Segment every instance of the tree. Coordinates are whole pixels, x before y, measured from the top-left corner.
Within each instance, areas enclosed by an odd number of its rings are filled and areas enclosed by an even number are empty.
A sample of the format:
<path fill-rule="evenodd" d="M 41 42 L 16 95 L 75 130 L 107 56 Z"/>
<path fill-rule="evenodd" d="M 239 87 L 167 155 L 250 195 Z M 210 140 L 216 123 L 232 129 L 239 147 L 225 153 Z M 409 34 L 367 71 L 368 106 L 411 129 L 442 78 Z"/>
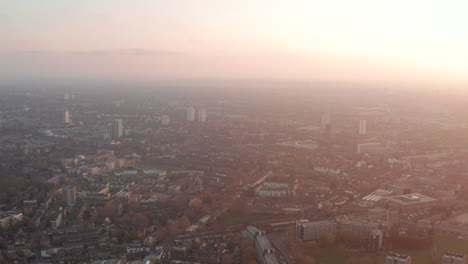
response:
<path fill-rule="evenodd" d="M 153 236 L 153 240 L 156 241 L 161 241 L 165 239 L 166 239 L 167 235 L 168 235 L 168 231 L 166 227 L 160 227 L 155 233 Z"/>
<path fill-rule="evenodd" d="M 109 202 L 105 207 L 102 207 L 98 209 L 98 215 L 102 217 L 109 217 L 114 215 L 117 209 L 117 207 L 113 205 L 113 204 Z"/>
<path fill-rule="evenodd" d="M 223 256 L 222 260 L 222 264 L 233 264 L 234 262 L 231 254 L 227 254 Z"/>
<path fill-rule="evenodd" d="M 178 228 L 176 224 L 172 222 L 173 223 L 169 223 L 167 226 L 169 236 L 176 236 L 182 234 L 184 230 L 183 230 L 179 228 Z"/>
<path fill-rule="evenodd" d="M 191 223 L 188 217 L 184 215 L 184 216 L 181 217 L 178 222 L 178 225 L 180 228 L 185 230 L 187 228 L 191 225 Z"/>
<path fill-rule="evenodd" d="M 240 247 L 241 263 L 249 263 L 253 262 L 256 263 L 256 252 L 252 245 L 252 242 L 244 238 L 240 243 Z"/>
<path fill-rule="evenodd" d="M 144 226 L 148 225 L 149 221 L 148 217 L 144 214 L 142 213 L 138 213 L 133 216 L 133 224 L 134 224 L 141 227 Z"/>
<path fill-rule="evenodd" d="M 141 203 L 140 205 L 139 201 L 135 200 L 130 200 L 128 203 L 129 208 L 133 210 L 136 210 L 140 208 L 141 207 Z"/>

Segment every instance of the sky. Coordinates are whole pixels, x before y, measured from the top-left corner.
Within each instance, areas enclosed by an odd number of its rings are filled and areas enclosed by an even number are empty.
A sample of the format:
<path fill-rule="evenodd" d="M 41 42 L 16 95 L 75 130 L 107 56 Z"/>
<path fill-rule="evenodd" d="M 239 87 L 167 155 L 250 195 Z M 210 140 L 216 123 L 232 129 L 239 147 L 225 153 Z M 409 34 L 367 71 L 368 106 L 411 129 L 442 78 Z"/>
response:
<path fill-rule="evenodd" d="M 87 78 L 138 80 L 211 80 L 236 79 L 353 81 L 357 82 L 455 85 L 468 83 L 468 0 L 392 0 L 234 0 L 0 0 L 0 79 Z"/>

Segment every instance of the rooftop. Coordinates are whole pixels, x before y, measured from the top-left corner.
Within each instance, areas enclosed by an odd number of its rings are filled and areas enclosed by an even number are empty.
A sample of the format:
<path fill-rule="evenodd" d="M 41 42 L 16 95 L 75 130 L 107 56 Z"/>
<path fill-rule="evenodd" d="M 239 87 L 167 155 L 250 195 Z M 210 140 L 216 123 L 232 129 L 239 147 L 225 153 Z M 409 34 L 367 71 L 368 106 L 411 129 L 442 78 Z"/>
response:
<path fill-rule="evenodd" d="M 408 205 L 420 203 L 424 203 L 437 201 L 437 199 L 427 196 L 417 193 L 410 193 L 412 194 L 407 194 L 395 196 L 388 198 L 388 201 L 400 204 L 401 205 Z"/>

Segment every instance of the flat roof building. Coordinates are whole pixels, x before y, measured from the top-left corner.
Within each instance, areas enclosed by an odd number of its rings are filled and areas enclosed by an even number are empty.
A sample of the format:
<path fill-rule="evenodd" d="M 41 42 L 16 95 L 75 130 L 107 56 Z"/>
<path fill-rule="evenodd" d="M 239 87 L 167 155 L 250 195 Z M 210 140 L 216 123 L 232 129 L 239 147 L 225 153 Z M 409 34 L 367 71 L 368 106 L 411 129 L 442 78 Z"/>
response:
<path fill-rule="evenodd" d="M 317 221 L 319 222 L 314 222 L 298 223 L 297 226 L 297 234 L 302 240 L 306 241 L 311 240 L 315 240 L 319 239 L 322 234 L 331 233 L 336 233 L 338 229 L 338 223 L 334 221 Z"/>
<path fill-rule="evenodd" d="M 23 215 L 21 212 L 11 211 L 0 211 L 0 229 L 4 229 L 9 228 L 17 224 L 22 221 L 23 217 Z"/>
<path fill-rule="evenodd" d="M 363 235 L 363 236 L 367 237 L 369 234 L 378 229 L 380 225 L 376 223 L 369 223 L 357 221 L 341 221 L 340 224 L 340 232 L 352 232 Z"/>
<path fill-rule="evenodd" d="M 387 199 L 390 208 L 396 209 L 402 212 L 416 211 L 429 208 L 437 204 L 439 200 L 434 198 L 417 193 L 412 193 L 410 194 L 405 194 L 391 197 Z"/>
<path fill-rule="evenodd" d="M 409 256 L 393 253 L 391 253 L 387 255 L 385 259 L 385 264 L 411 264 L 412 262 L 411 257 Z"/>
<path fill-rule="evenodd" d="M 449 252 L 446 252 L 442 257 L 442 259 L 441 264 L 468 264 L 467 257 L 465 254 L 461 254 Z"/>

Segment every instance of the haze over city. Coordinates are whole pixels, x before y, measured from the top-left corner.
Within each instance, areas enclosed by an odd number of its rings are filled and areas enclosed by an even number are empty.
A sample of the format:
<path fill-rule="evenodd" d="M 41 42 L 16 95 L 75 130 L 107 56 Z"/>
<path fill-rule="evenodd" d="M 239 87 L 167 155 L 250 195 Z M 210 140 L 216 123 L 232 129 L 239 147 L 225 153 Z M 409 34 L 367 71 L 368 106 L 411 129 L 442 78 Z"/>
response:
<path fill-rule="evenodd" d="M 240 1 L 214 0 L 192 1 L 121 1 L 109 0 L 99 1 L 45 0 L 40 2 L 2 0 L 0 4 L 0 59 L 1 78 L 11 80 L 32 79 L 84 79 L 149 81 L 162 80 L 282 80 L 358 82 L 363 83 L 405 85 L 411 88 L 440 85 L 462 89 L 468 79 L 468 34 L 464 34 L 468 25 L 465 15 L 468 5 L 465 1 L 372 1 L 368 0 L 350 1 L 274 1 L 258 0 Z"/>
<path fill-rule="evenodd" d="M 277 0 L 0 0 L 0 264 L 73 264 L 77 263 L 96 264 L 468 264 L 468 22 L 465 1 Z"/>

